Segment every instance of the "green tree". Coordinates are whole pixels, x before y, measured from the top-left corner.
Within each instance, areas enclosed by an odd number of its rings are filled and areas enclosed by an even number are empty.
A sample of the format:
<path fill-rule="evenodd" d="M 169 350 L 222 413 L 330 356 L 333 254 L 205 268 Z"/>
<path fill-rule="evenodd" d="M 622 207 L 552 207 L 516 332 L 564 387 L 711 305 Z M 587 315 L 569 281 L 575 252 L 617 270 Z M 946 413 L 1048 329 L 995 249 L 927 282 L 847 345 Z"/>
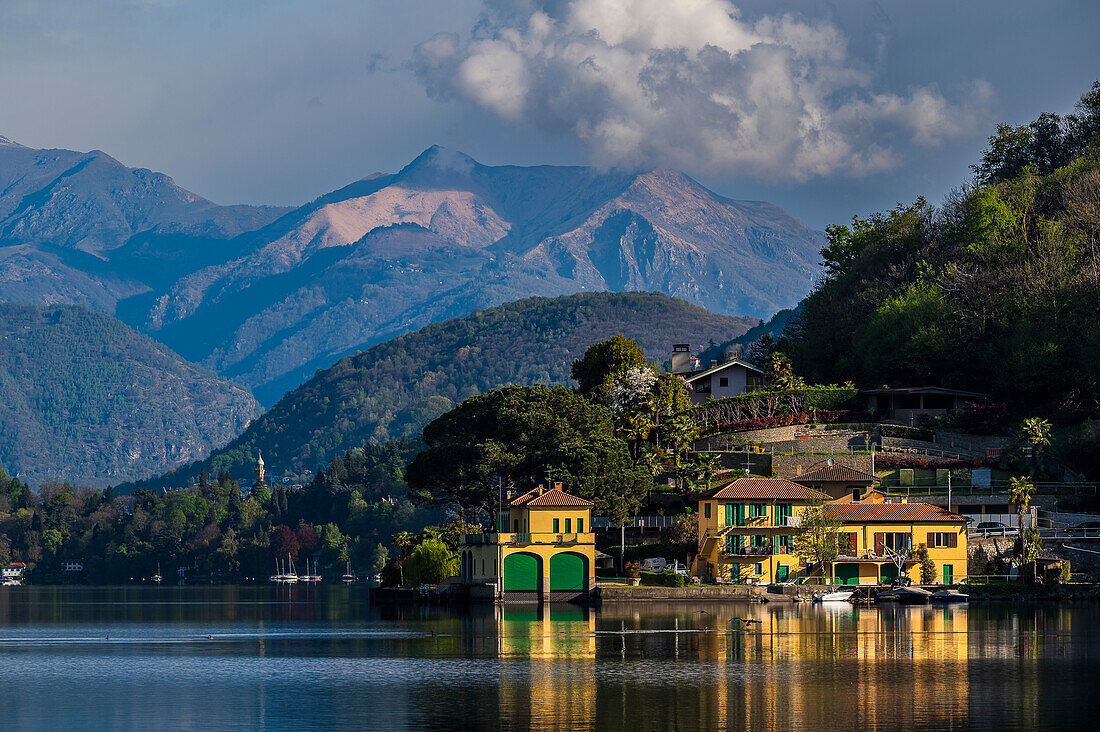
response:
<path fill-rule="evenodd" d="M 415 546 L 404 563 L 404 577 L 407 583 L 412 586 L 418 586 L 424 584 L 437 584 L 450 577 L 457 575 L 459 570 L 459 556 L 449 549 L 445 543 L 438 539 L 428 539 Z"/>
<path fill-rule="evenodd" d="M 614 383 L 626 374 L 628 370 L 645 366 L 646 362 L 644 353 L 635 340 L 617 335 L 589 347 L 581 358 L 574 362 L 571 369 L 571 375 L 578 385 L 578 390 L 581 394 L 599 404 L 610 407 Z"/>
<path fill-rule="evenodd" d="M 805 381 L 794 373 L 793 366 L 788 354 L 778 351 L 774 351 L 769 354 L 765 363 L 765 380 L 770 387 L 777 390 L 791 390 L 805 387 Z"/>
<path fill-rule="evenodd" d="M 428 447 L 409 464 L 406 474 L 411 499 L 421 505 L 457 504 L 462 510 L 486 512 L 492 525 L 496 525 L 498 492 L 501 482 L 523 490 L 545 480 L 545 471 L 550 470 L 553 480 L 565 482 L 571 492 L 595 502 L 600 512 L 603 502 L 617 492 L 616 484 L 622 484 L 624 493 L 634 494 L 641 472 L 632 468 L 626 443 L 616 436 L 611 410 L 594 404 L 564 387 L 533 386 L 499 388 L 471 398 L 426 426 L 422 439 Z"/>
<path fill-rule="evenodd" d="M 1018 517 L 1018 530 L 1022 533 L 1025 527 L 1025 517 L 1030 501 L 1031 496 L 1035 489 L 1034 485 L 1028 477 L 1012 477 L 1010 481 L 1008 492 L 1009 497 L 1016 506 Z"/>
<path fill-rule="evenodd" d="M 1036 417 L 1024 419 L 1019 431 L 1020 438 L 1027 442 L 1031 448 L 1032 475 L 1035 474 L 1038 463 L 1039 453 L 1042 449 L 1050 444 L 1051 424 L 1048 420 Z"/>
<path fill-rule="evenodd" d="M 368 565 L 368 569 L 372 575 L 379 574 L 386 565 L 389 559 L 389 553 L 385 546 L 377 542 L 371 551 L 370 560 Z"/>
<path fill-rule="evenodd" d="M 1031 564 L 1031 573 L 1034 580 L 1040 582 L 1042 581 L 1037 569 L 1037 563 L 1042 551 L 1042 537 L 1038 527 L 1029 527 L 1021 533 L 1021 548 L 1020 557 L 1021 563 L 1026 562 Z"/>
<path fill-rule="evenodd" d="M 936 582 L 936 567 L 935 563 L 931 558 L 926 544 L 920 543 L 914 553 L 917 560 L 920 571 L 920 583 L 927 585 Z"/>
<path fill-rule="evenodd" d="M 817 501 L 807 506 L 802 512 L 799 527 L 793 534 L 792 543 L 792 551 L 805 562 L 812 565 L 820 565 L 824 573 L 825 564 L 834 560 L 840 553 L 839 533 L 843 524 L 835 513 L 825 501 Z"/>
<path fill-rule="evenodd" d="M 56 556 L 61 547 L 64 538 L 60 531 L 56 529 L 47 529 L 42 534 L 42 545 L 44 549 L 49 556 Z"/>

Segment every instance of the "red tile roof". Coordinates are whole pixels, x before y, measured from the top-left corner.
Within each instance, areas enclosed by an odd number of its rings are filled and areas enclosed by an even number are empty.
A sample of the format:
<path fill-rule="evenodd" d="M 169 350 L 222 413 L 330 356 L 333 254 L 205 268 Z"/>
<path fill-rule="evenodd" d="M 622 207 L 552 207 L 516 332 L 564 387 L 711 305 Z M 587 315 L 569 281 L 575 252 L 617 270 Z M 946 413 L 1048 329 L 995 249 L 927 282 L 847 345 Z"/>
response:
<path fill-rule="evenodd" d="M 743 477 L 735 480 L 713 493 L 709 498 L 716 499 L 753 500 L 802 500 L 807 501 L 828 499 L 826 495 L 803 485 L 785 479 L 775 478 L 759 478 Z"/>
<path fill-rule="evenodd" d="M 510 502 L 510 506 L 520 507 L 584 506 L 589 507 L 593 505 L 591 501 L 566 493 L 559 488 L 548 489 L 535 488 Z"/>
<path fill-rule="evenodd" d="M 826 482 L 875 482 L 875 476 L 840 464 L 831 466 L 826 466 L 792 478 L 793 481 L 801 483 Z"/>
<path fill-rule="evenodd" d="M 918 502 L 914 503 L 856 503 L 830 504 L 831 508 L 842 522 L 849 523 L 865 523 L 888 522 L 906 523 L 915 522 L 931 522 L 946 523 L 971 521 L 968 517 L 952 513 L 938 506 Z"/>

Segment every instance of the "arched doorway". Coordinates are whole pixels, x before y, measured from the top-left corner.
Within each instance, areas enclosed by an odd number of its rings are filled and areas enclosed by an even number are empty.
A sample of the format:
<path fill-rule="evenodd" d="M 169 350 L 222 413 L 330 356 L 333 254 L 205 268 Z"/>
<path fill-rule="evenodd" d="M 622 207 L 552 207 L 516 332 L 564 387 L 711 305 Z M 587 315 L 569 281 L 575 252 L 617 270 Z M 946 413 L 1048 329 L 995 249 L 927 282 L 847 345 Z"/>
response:
<path fill-rule="evenodd" d="M 542 576 L 540 558 L 536 555 L 524 552 L 508 554 L 504 559 L 503 566 L 503 588 L 505 592 L 540 592 L 541 576 Z"/>
<path fill-rule="evenodd" d="M 587 588 L 588 570 L 586 557 L 580 554 L 569 552 L 563 552 L 554 555 L 550 561 L 550 591 L 555 592 L 584 592 Z"/>

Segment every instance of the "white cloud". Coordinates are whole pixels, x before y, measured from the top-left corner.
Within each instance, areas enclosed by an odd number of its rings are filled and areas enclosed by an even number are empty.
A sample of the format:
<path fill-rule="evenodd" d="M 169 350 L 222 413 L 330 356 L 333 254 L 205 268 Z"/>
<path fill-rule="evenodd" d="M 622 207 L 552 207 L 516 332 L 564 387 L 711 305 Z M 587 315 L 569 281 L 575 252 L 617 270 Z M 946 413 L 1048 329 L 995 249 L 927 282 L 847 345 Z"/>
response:
<path fill-rule="evenodd" d="M 466 39 L 450 34 L 437 36 L 417 46 L 413 66 L 431 96 L 466 100 L 506 119 L 579 139 L 595 162 L 605 165 L 666 165 L 702 172 L 751 175 L 766 179 L 800 181 L 833 174 L 863 174 L 896 166 L 901 146 L 933 147 L 976 130 L 991 95 L 988 85 L 976 84 L 953 102 L 931 85 L 900 93 L 876 92 L 870 69 L 849 54 L 844 34 L 833 24 L 786 15 L 746 18 L 727 0 L 487 0 L 484 16 Z"/>

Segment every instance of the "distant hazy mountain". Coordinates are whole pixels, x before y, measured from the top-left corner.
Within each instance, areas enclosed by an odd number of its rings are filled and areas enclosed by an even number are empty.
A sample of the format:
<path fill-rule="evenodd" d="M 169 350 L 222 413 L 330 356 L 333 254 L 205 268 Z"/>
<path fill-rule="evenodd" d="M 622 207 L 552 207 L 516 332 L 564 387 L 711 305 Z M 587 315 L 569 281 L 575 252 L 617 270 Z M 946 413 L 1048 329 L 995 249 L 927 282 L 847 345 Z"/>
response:
<path fill-rule="evenodd" d="M 274 471 L 316 469 L 350 447 L 408 436 L 416 437 L 426 423 L 470 396 L 504 385 L 570 383 L 570 367 L 589 345 L 619 333 L 636 339 L 651 360 L 667 361 L 673 343 L 686 342 L 698 346 L 731 341 L 761 322 L 757 319 L 722 316 L 658 293 L 590 293 L 552 298 L 529 298 L 426 327 L 377 345 L 364 352 L 343 359 L 288 394 L 224 449 L 218 450 L 207 460 L 151 484 L 182 486 L 204 466 L 213 475 L 226 469 L 247 479 L 258 450 Z"/>
<path fill-rule="evenodd" d="M 108 316 L 74 306 L 48 307 L 0 303 L 0 464 L 9 472 L 34 483 L 49 477 L 99 487 L 148 476 L 203 457 L 238 434 L 261 410 L 249 392 L 185 361 L 160 344 Z"/>
<path fill-rule="evenodd" d="M 260 400 L 271 403 L 318 368 L 356 350 L 435 321 L 531 295 L 551 296 L 589 290 L 661 291 L 718 312 L 763 317 L 797 302 L 808 291 L 822 237 L 771 204 L 724 199 L 676 171 L 604 172 L 582 167 L 488 167 L 458 153 L 432 147 L 398 173 L 366 178 L 275 219 L 280 210 L 216 206 L 175 186 L 165 176 L 124 168 L 104 154 L 29 150 L 9 143 L 0 147 L 0 192 L 0 242 L 0 297 L 41 302 L 74 301 L 107 311 L 166 342 L 183 355 L 252 387 Z"/>
<path fill-rule="evenodd" d="M 153 289 L 208 261 L 232 256 L 225 243 L 240 233 L 257 229 L 287 211 L 283 208 L 217 205 L 175 185 L 169 177 L 144 169 L 130 169 L 105 153 L 30 149 L 0 136 L 0 299 L 48 304 L 77 302 L 111 314 L 119 300 Z"/>

